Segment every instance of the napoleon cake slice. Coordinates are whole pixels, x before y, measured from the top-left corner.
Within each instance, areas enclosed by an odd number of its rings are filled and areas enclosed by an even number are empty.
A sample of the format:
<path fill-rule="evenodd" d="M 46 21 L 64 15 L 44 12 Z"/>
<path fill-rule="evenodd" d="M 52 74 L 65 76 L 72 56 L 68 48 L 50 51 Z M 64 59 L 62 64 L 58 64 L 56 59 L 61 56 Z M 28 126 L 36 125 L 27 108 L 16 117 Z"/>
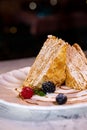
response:
<path fill-rule="evenodd" d="M 66 68 L 66 50 L 68 43 L 67 43 L 61 39 L 58 39 L 57 37 L 50 35 L 48 35 L 48 37 L 46 41 L 44 43 L 40 51 L 35 60 L 35 61 L 31 67 L 28 74 L 26 79 L 25 80 L 23 84 L 23 86 L 28 86 L 34 89 L 36 88 L 37 89 L 41 88 L 43 82 L 47 81 L 51 81 L 52 82 L 56 85 L 59 86 L 64 83 L 64 82 L 66 78 L 65 70 Z"/>
<path fill-rule="evenodd" d="M 66 67 L 66 78 L 65 83 L 66 81 L 66 86 L 76 89 L 82 90 L 87 89 L 87 60 L 85 55 L 83 51 L 79 45 L 77 44 L 72 45 L 74 46 L 68 45 L 67 50 L 67 60 L 66 64 L 67 62 Z"/>

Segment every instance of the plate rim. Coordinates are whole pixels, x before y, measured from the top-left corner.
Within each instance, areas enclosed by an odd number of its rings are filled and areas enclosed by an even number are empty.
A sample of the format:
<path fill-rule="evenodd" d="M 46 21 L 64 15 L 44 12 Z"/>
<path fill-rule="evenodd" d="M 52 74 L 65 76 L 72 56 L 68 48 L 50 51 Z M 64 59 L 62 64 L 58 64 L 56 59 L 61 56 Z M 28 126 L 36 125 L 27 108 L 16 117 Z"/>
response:
<path fill-rule="evenodd" d="M 76 109 L 81 108 L 87 107 L 87 103 L 82 103 L 70 105 L 61 105 L 49 106 L 51 107 L 47 106 L 42 106 L 32 105 L 30 106 L 23 104 L 24 105 L 15 103 L 5 101 L 5 100 L 0 99 L 0 104 L 6 105 L 11 107 L 15 107 L 20 108 L 18 107 L 22 108 L 36 110 L 67 110 L 65 109 L 69 110 L 67 109 L 73 109 L 78 108 Z"/>

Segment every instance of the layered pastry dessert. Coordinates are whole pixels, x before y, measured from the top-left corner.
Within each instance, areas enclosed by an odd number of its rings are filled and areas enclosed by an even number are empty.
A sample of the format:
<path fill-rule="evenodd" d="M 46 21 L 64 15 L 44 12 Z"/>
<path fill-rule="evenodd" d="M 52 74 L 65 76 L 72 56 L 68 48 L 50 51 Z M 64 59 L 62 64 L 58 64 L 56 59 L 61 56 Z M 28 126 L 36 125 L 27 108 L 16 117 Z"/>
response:
<path fill-rule="evenodd" d="M 47 39 L 44 43 L 39 53 L 30 69 L 28 74 L 22 85 L 22 90 L 19 95 L 23 98 L 30 99 L 33 95 L 46 96 L 50 93 L 55 93 L 56 91 L 58 95 L 55 98 L 58 104 L 64 104 L 67 100 L 67 96 L 62 93 L 58 92 L 58 90 L 62 87 L 60 86 L 65 86 L 62 88 L 66 89 L 69 88 L 74 89 L 77 91 L 83 90 L 87 89 L 87 60 L 85 55 L 83 51 L 80 46 L 76 43 L 71 46 L 70 44 L 61 39 L 51 35 L 49 35 Z"/>
<path fill-rule="evenodd" d="M 66 76 L 65 85 L 72 88 L 76 89 L 81 90 L 87 89 L 87 61 L 86 57 L 84 53 L 79 45 L 75 43 L 73 46 L 68 45 L 67 49 L 66 58 L 67 56 L 66 67 Z"/>
<path fill-rule="evenodd" d="M 47 40 L 46 40 L 37 57 L 36 58 L 36 59 L 33 65 L 32 65 L 28 75 L 23 84 L 23 86 L 30 86 L 34 88 L 41 88 L 42 83 L 46 81 L 52 81 L 54 84 L 58 86 L 64 83 L 66 76 L 65 72 L 66 66 L 66 51 L 68 44 L 69 43 L 66 43 L 61 39 L 56 38 L 55 36 L 49 35 Z"/>

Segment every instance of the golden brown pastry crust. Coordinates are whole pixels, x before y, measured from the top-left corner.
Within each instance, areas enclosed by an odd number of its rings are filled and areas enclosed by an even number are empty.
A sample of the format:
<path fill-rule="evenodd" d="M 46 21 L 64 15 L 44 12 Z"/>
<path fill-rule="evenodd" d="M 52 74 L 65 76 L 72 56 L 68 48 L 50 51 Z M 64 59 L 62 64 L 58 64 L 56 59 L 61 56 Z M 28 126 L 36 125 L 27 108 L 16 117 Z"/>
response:
<path fill-rule="evenodd" d="M 36 59 L 30 70 L 28 75 L 23 84 L 23 86 L 30 86 L 34 88 L 41 88 L 41 84 L 45 81 L 50 81 L 54 82 L 54 84 L 59 86 L 60 85 L 65 81 L 66 76 L 65 72 L 66 66 L 66 52 L 67 44 L 69 43 L 64 43 L 66 42 L 61 39 L 58 39 L 57 37 L 51 35 L 47 37 L 49 38 L 45 41 L 45 42 L 37 57 L 36 58 Z"/>
<path fill-rule="evenodd" d="M 74 44 L 73 46 L 68 45 L 67 50 L 67 56 L 66 71 L 66 78 L 65 82 L 66 86 L 76 89 L 82 90 L 87 89 L 87 60 L 84 54 L 84 53 L 78 44 Z"/>

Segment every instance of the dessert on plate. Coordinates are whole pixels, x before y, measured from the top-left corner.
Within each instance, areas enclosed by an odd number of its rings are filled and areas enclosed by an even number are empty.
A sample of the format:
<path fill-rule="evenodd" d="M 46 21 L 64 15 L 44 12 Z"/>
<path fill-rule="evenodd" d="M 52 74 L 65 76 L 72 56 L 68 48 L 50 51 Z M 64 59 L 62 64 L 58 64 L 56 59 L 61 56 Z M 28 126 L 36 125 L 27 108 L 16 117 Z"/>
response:
<path fill-rule="evenodd" d="M 32 65 L 28 75 L 23 84 L 23 86 L 30 86 L 34 88 L 41 88 L 43 82 L 48 81 L 52 81 L 55 85 L 59 86 L 59 85 L 63 84 L 66 78 L 66 72 L 65 74 L 66 64 L 66 51 L 68 44 L 69 43 L 67 43 L 61 39 L 58 39 L 57 37 L 50 35 L 49 35 L 43 46 L 40 51 L 33 65 Z"/>
<path fill-rule="evenodd" d="M 68 42 L 66 42 L 60 38 L 50 35 L 48 35 L 48 37 L 46 41 L 44 43 L 41 49 L 29 71 L 27 76 L 22 85 L 22 90 L 19 95 L 23 98 L 31 98 L 33 94 L 34 95 L 37 94 L 42 95 L 50 93 L 53 93 L 59 88 L 63 85 L 66 87 L 66 86 L 72 89 L 79 90 L 83 90 L 87 89 L 87 60 L 85 55 L 83 51 L 80 46 L 76 43 L 71 46 Z M 67 97 L 61 93 L 60 94 L 57 90 L 58 94 L 56 97 L 56 101 L 60 104 L 65 103 L 67 101 Z M 62 100 L 62 103 L 61 102 Z"/>

